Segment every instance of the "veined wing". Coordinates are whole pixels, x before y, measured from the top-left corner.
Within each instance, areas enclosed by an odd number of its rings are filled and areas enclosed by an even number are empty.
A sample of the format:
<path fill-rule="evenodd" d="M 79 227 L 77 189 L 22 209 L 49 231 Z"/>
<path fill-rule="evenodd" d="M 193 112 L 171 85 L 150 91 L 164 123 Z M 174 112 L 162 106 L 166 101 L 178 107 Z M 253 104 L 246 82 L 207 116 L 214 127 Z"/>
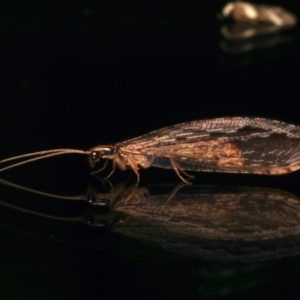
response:
<path fill-rule="evenodd" d="M 260 118 L 238 117 L 233 117 L 229 118 L 220 118 L 187 122 L 163 128 L 149 133 L 133 139 L 128 140 L 119 144 L 119 145 L 126 146 L 136 145 L 138 150 L 150 147 L 157 147 L 162 145 L 171 144 L 186 143 L 189 139 L 192 143 L 195 139 L 199 139 L 211 136 L 215 139 L 228 137 L 239 136 L 243 135 L 245 137 L 255 134 L 281 133 L 285 134 L 289 137 L 300 138 L 300 127 L 275 120 Z"/>
<path fill-rule="evenodd" d="M 294 169 L 289 169 L 290 166 L 300 161 L 300 128 L 280 121 L 257 118 L 245 118 L 237 117 L 235 118 L 221 118 L 217 119 L 191 122 L 180 124 L 155 131 L 140 137 L 119 144 L 123 152 L 141 154 L 145 156 L 150 164 L 157 167 L 168 168 L 175 168 L 169 159 L 171 159 L 183 170 L 258 173 L 268 173 L 270 167 L 275 168 L 284 167 L 284 170 L 275 169 L 274 174 L 293 172 Z"/>

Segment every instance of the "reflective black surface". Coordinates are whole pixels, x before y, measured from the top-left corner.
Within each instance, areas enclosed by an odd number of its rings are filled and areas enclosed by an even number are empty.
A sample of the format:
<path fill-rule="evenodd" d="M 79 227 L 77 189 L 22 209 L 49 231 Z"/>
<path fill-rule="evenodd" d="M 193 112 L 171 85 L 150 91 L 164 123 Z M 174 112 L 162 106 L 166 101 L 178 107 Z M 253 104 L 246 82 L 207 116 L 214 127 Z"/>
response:
<path fill-rule="evenodd" d="M 1 100 L 0 119 L 2 144 L 0 154 L 1 158 L 39 150 L 61 148 L 89 149 L 99 144 L 109 144 L 125 140 L 170 125 L 187 121 L 222 116 L 259 116 L 281 120 L 299 125 L 299 35 L 297 26 L 286 34 L 293 36 L 288 41 L 244 52 L 226 51 L 220 46 L 224 39 L 219 32 L 222 25 L 216 16 L 226 2 L 178 2 L 96 1 L 66 2 L 14 1 L 6 3 L 1 10 Z M 153 299 L 159 296 L 180 299 L 193 299 L 226 294 L 230 298 L 245 298 L 281 296 L 296 298 L 299 294 L 299 256 L 249 264 L 221 262 L 188 257 L 149 246 L 131 238 L 92 230 L 83 223 L 65 222 L 38 217 L 1 207 L 0 234 L 0 257 L 1 299 L 92 299 L 124 297 Z M 84 156 L 74 156 L 53 158 L 7 171 L 0 176 L 23 185 L 58 194 L 73 195 L 83 194 L 91 181 L 89 164 Z M 231 174 L 196 174 L 196 184 L 227 185 L 278 188 L 300 196 L 300 172 L 277 177 Z M 85 206 L 28 194 L 5 187 L 0 187 L 0 199 L 41 212 L 68 217 L 81 214 Z M 179 180 L 174 172 L 155 168 L 141 171 L 141 186 L 160 183 L 175 183 Z M 112 176 L 112 185 L 120 182 L 136 183 L 130 171 L 118 172 Z M 292 1 L 265 3 L 281 5 L 300 16 L 299 4 Z M 108 168 L 102 177 L 110 173 Z"/>

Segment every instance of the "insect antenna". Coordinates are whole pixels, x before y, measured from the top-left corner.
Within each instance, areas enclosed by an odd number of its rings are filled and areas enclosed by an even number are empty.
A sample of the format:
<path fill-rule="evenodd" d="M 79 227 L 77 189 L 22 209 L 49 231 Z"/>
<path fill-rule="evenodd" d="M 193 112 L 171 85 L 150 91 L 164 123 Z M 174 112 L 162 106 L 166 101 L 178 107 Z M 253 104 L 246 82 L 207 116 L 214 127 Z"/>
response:
<path fill-rule="evenodd" d="M 5 201 L 1 200 L 0 201 L 0 205 L 6 207 L 23 212 L 24 213 L 28 213 L 30 214 L 48 218 L 53 219 L 64 221 L 79 222 L 84 222 L 84 218 L 80 216 L 76 217 L 62 217 L 51 215 L 46 214 L 35 211 L 17 206 L 18 205 L 11 204 Z"/>
<path fill-rule="evenodd" d="M 61 199 L 66 200 L 72 200 L 87 201 L 87 197 L 86 195 L 70 196 L 59 195 L 41 191 L 26 187 L 4 180 L 0 178 L 0 184 L 2 184 L 11 187 L 29 192 L 36 194 L 53 198 Z"/>
<path fill-rule="evenodd" d="M 2 200 L 0 200 L 0 206 L 4 206 L 12 209 L 17 210 L 39 216 L 63 221 L 82 222 L 92 226 L 102 228 L 107 225 L 107 220 L 100 220 L 94 219 L 92 215 L 81 216 L 73 217 L 63 217 L 51 215 L 35 211 L 15 205 Z M 65 196 L 44 192 L 37 190 L 29 188 L 7 181 L 0 178 L 0 184 L 12 187 L 30 192 L 41 195 L 46 196 L 53 198 L 68 200 L 76 200 L 88 202 L 88 195 L 69 196 Z M 91 211 L 87 210 L 88 214 Z"/>
<path fill-rule="evenodd" d="M 39 160 L 45 159 L 50 157 L 55 156 L 66 154 L 83 154 L 87 155 L 90 154 L 90 151 L 86 151 L 74 149 L 54 149 L 52 150 L 48 150 L 36 152 L 20 155 L 5 159 L 0 161 L 0 164 L 5 163 L 10 161 L 22 159 L 28 157 L 33 157 L 29 159 L 4 167 L 0 169 L 0 172 L 20 166 L 29 163 Z M 32 156 L 36 156 L 38 157 L 34 157 Z"/>

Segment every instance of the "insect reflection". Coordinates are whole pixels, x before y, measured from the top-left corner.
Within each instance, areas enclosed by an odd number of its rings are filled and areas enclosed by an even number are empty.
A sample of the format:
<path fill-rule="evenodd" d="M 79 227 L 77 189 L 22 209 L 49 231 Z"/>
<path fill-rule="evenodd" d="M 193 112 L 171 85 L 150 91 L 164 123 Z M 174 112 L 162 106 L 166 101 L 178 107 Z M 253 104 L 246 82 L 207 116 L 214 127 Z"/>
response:
<path fill-rule="evenodd" d="M 244 187 L 216 186 L 194 186 L 181 184 L 176 186 L 166 185 L 159 185 L 144 187 L 131 186 L 127 187 L 123 184 L 118 184 L 108 193 L 98 193 L 90 189 L 86 196 L 67 197 L 70 200 L 85 201 L 88 206 L 85 215 L 68 220 L 70 221 L 83 222 L 94 228 L 106 228 L 111 232 L 117 233 L 163 249 L 183 255 L 215 260 L 236 261 L 247 261 L 266 260 L 300 253 L 299 241 L 300 237 L 300 202 L 297 196 L 276 189 Z M 109 207 L 109 211 L 104 213 L 98 211 L 97 208 Z M 1 204 L 14 209 L 18 208 L 2 201 Z M 49 217 L 45 215 L 26 210 L 29 212 Z"/>

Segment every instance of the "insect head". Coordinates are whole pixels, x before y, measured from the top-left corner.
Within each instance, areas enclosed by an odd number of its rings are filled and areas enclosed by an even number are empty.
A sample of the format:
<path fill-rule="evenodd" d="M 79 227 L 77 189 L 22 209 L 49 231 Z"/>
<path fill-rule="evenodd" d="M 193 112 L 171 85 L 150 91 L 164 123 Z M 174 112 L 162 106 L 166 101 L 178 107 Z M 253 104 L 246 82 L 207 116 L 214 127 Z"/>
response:
<path fill-rule="evenodd" d="M 91 149 L 90 148 L 89 161 L 91 167 L 94 167 L 97 162 L 102 158 L 112 158 L 116 152 L 117 151 L 116 147 L 112 146 L 98 146 Z"/>

